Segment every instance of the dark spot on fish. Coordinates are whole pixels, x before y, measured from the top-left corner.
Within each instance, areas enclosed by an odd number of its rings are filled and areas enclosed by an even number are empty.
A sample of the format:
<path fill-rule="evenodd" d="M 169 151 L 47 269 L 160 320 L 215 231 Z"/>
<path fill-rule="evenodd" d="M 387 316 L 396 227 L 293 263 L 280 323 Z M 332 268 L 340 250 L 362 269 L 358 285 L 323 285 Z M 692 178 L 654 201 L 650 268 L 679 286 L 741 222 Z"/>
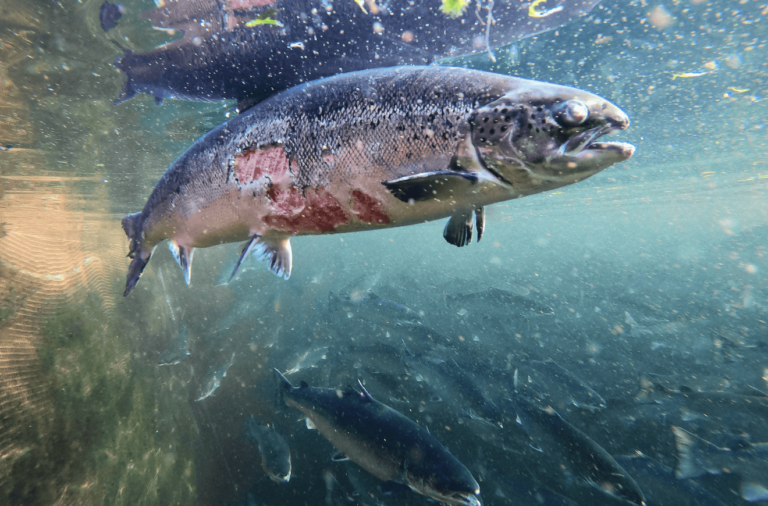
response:
<path fill-rule="evenodd" d="M 487 117 L 486 116 L 483 120 L 484 123 L 488 121 L 489 118 Z"/>
<path fill-rule="evenodd" d="M 507 129 L 507 127 L 505 126 L 501 126 L 500 129 L 501 132 L 505 132 Z"/>
<path fill-rule="evenodd" d="M 478 131 L 481 133 L 484 133 L 484 128 L 480 127 Z"/>
<path fill-rule="evenodd" d="M 489 132 L 490 135 L 494 135 L 495 133 L 495 129 L 491 128 Z"/>

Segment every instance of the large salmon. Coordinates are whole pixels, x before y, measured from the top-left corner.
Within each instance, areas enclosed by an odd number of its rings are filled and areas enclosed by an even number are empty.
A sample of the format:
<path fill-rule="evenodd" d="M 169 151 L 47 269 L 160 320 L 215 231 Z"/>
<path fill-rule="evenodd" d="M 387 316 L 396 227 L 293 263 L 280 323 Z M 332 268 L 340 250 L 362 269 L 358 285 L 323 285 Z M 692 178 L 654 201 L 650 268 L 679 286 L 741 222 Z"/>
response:
<path fill-rule="evenodd" d="M 629 119 L 618 107 L 593 94 L 572 88 L 465 69 L 433 66 L 379 69 L 341 75 L 292 88 L 261 103 L 201 137 L 169 167 L 152 192 L 142 212 L 127 215 L 121 223 L 131 241 L 130 264 L 125 295 L 135 286 L 156 244 L 170 238 L 170 246 L 189 284 L 193 248 L 248 240 L 235 270 L 250 252 L 269 261 L 270 270 L 288 279 L 292 265 L 290 238 L 296 235 L 341 233 L 408 225 L 450 216 L 443 235 L 452 244 L 463 246 L 470 242 L 475 222 L 479 241 L 484 229 L 483 206 L 576 183 L 632 155 L 635 148 L 627 143 L 598 141 L 599 136 L 628 127 Z"/>

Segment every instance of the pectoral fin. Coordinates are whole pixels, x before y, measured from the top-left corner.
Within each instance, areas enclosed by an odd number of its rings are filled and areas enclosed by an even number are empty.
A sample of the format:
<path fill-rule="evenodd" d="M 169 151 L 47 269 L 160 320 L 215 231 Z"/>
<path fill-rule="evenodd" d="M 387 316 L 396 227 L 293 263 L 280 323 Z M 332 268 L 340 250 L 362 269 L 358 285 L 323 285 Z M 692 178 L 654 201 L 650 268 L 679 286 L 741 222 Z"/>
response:
<path fill-rule="evenodd" d="M 473 172 L 442 171 L 418 174 L 381 182 L 395 197 L 404 202 L 420 202 L 432 199 L 445 200 L 456 197 L 469 190 L 479 179 L 478 175 Z"/>
<path fill-rule="evenodd" d="M 444 237 L 447 242 L 458 247 L 462 247 L 471 243 L 473 231 L 473 218 L 474 211 L 470 210 L 453 216 L 449 218 L 443 232 Z"/>
<path fill-rule="evenodd" d="M 332 461 L 335 462 L 342 462 L 350 460 L 347 456 L 339 452 L 336 452 L 332 457 Z"/>
<path fill-rule="evenodd" d="M 180 245 L 172 240 L 169 243 L 169 248 L 174 258 L 183 271 L 185 283 L 189 286 L 191 279 L 191 266 L 194 250 L 194 248 L 188 248 Z"/>

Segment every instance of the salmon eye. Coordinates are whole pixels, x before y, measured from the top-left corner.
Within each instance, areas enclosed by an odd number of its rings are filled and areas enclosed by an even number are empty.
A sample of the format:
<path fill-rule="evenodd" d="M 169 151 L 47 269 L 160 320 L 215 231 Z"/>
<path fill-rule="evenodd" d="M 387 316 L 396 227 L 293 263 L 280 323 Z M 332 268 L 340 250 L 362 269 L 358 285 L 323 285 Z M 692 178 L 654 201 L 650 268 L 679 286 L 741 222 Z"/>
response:
<path fill-rule="evenodd" d="M 589 110 L 586 104 L 578 100 L 569 100 L 561 104 L 560 104 L 558 113 L 556 115 L 556 119 L 558 123 L 565 127 L 578 126 L 585 122 L 589 116 Z"/>

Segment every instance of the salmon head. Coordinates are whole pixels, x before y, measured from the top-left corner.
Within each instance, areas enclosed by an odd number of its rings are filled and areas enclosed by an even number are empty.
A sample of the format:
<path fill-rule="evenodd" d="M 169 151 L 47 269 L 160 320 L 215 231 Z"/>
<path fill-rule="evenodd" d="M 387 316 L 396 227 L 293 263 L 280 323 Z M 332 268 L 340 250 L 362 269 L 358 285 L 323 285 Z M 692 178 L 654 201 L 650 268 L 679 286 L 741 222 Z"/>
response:
<path fill-rule="evenodd" d="M 629 159 L 634 151 L 634 146 L 621 142 L 604 142 L 601 137 L 612 132 L 626 129 L 629 125 L 629 118 L 621 109 L 601 97 L 578 89 L 546 83 L 518 80 L 519 84 L 498 99 L 476 110 L 470 122 L 472 144 L 475 146 L 479 160 L 485 168 L 523 194 L 564 186 L 580 181 L 616 163 Z"/>
<path fill-rule="evenodd" d="M 482 506 L 479 498 L 480 487 L 468 469 L 462 465 L 456 466 L 447 465 L 443 462 L 423 463 L 413 469 L 406 468 L 407 483 L 409 487 L 418 493 L 434 499 L 451 506 Z"/>

